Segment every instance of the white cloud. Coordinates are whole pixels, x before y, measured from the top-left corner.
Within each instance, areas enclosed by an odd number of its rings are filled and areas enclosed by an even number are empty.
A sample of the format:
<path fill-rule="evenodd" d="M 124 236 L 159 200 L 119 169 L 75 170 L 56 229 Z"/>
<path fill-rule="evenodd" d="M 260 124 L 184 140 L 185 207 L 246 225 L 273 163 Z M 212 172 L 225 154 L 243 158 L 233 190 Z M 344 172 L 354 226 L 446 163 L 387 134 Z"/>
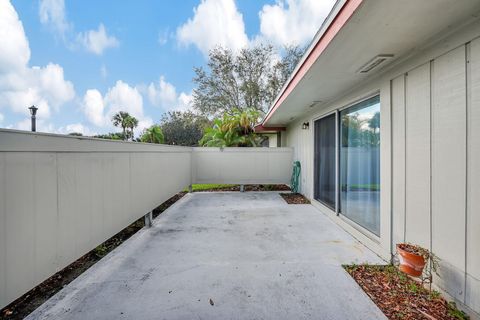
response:
<path fill-rule="evenodd" d="M 185 111 L 191 108 L 192 106 L 193 99 L 193 95 L 191 93 L 189 94 L 183 92 L 179 95 L 178 99 L 178 103 L 176 108 L 174 110 Z"/>
<path fill-rule="evenodd" d="M 55 132 L 61 134 L 80 133 L 85 136 L 92 136 L 97 134 L 97 132 L 91 130 L 91 129 L 80 123 L 72 123 L 74 124 L 69 124 L 63 127 L 58 128 Z"/>
<path fill-rule="evenodd" d="M 30 59 L 30 50 L 28 41 L 25 35 L 23 27 L 14 8 L 9 1 L 0 1 L 0 37 L 1 41 L 0 52 L 0 74 L 24 68 Z"/>
<path fill-rule="evenodd" d="M 2 123 L 4 119 L 4 115 L 0 113 L 0 123 Z"/>
<path fill-rule="evenodd" d="M 21 22 L 16 11 L 9 1 L 0 1 L 0 37 L 2 41 L 0 48 L 0 108 L 9 108 L 15 112 L 28 114 L 28 107 L 33 104 L 39 107 L 38 118 L 48 118 L 53 110 L 58 111 L 60 106 L 73 99 L 75 95 L 74 87 L 72 83 L 64 79 L 64 75 L 63 68 L 56 64 L 50 63 L 44 67 L 29 67 L 28 64 L 30 57 L 30 48 Z"/>
<path fill-rule="evenodd" d="M 86 126 L 80 123 L 76 123 L 70 124 L 56 128 L 53 124 L 45 120 L 41 119 L 37 119 L 36 126 L 36 132 L 44 132 L 61 134 L 80 133 L 85 136 L 92 136 L 98 134 Z M 31 118 L 25 118 L 9 128 L 27 131 L 31 130 Z"/>
<path fill-rule="evenodd" d="M 148 95 L 150 103 L 155 106 L 160 107 L 166 108 L 171 107 L 171 105 L 175 103 L 177 98 L 176 89 L 173 85 L 165 80 L 163 76 L 161 76 L 158 84 L 151 83 L 148 87 Z"/>
<path fill-rule="evenodd" d="M 105 118 L 104 113 L 105 108 L 103 98 L 101 94 L 98 90 L 94 89 L 86 90 L 83 100 L 84 112 L 88 120 L 97 127 L 101 127 L 107 125 L 108 123 Z"/>
<path fill-rule="evenodd" d="M 171 110 L 186 110 L 190 108 L 193 99 L 192 95 L 182 92 L 178 95 L 175 86 L 165 80 L 164 76 L 161 76 L 158 83 L 150 83 L 146 90 L 146 94 L 148 97 L 151 104 L 157 107 L 159 107 L 166 111 Z"/>
<path fill-rule="evenodd" d="M 265 38 L 273 43 L 278 45 L 303 44 L 311 40 L 334 5 L 335 0 L 278 0 L 276 4 L 270 5 L 264 5 L 262 9 L 259 13 L 260 21 L 260 28 L 261 36 Z"/>
<path fill-rule="evenodd" d="M 217 46 L 224 46 L 236 51 L 248 45 L 248 38 L 245 32 L 245 28 L 242 14 L 238 10 L 234 0 L 202 0 L 198 7 L 194 8 L 194 16 L 177 29 L 177 39 L 180 44 L 187 46 L 191 44 L 195 45 L 206 57 L 208 55 L 209 50 Z"/>
<path fill-rule="evenodd" d="M 39 132 L 51 132 L 55 133 L 56 131 L 53 125 L 47 121 L 43 119 L 37 119 L 36 124 L 36 131 Z M 25 119 L 20 121 L 13 126 L 14 129 L 29 131 L 31 130 L 31 119 L 29 118 L 25 118 Z"/>
<path fill-rule="evenodd" d="M 65 10 L 65 5 L 64 0 L 40 0 L 39 14 L 41 23 L 49 26 L 60 36 L 64 39 L 67 31 L 71 29 L 71 25 L 67 22 Z"/>
<path fill-rule="evenodd" d="M 89 52 L 100 56 L 108 48 L 118 47 L 119 43 L 117 38 L 107 34 L 104 24 L 99 24 L 98 30 L 89 30 L 75 35 L 73 23 L 69 22 L 66 16 L 66 12 L 64 0 L 40 0 L 39 13 L 40 22 L 53 30 L 65 43 L 69 49 L 75 49 L 80 46 Z"/>
<path fill-rule="evenodd" d="M 132 86 L 120 80 L 116 82 L 115 86 L 111 87 L 104 96 L 96 89 L 87 90 L 84 96 L 82 105 L 83 111 L 90 123 L 91 123 L 98 127 L 103 127 L 112 130 L 114 129 L 111 122 L 111 119 L 114 114 L 120 111 L 124 111 L 137 118 L 140 122 L 135 132 L 140 132 L 145 128 L 151 126 L 153 123 L 152 119 L 144 115 L 143 102 L 142 96 L 137 88 Z"/>
<path fill-rule="evenodd" d="M 98 30 L 90 30 L 84 33 L 78 34 L 77 39 L 78 43 L 84 47 L 87 51 L 93 53 L 97 55 L 102 55 L 105 50 L 109 48 L 119 47 L 119 41 L 113 36 L 108 35 L 105 28 L 103 24 L 99 24 Z"/>

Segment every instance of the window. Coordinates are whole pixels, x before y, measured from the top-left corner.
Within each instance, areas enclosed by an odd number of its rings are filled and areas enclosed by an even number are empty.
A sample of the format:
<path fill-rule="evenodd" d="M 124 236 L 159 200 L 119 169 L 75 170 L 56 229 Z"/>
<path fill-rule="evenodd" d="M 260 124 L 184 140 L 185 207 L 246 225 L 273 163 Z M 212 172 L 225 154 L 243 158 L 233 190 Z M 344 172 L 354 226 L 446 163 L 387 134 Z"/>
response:
<path fill-rule="evenodd" d="M 339 213 L 375 234 L 379 236 L 380 230 L 380 97 L 375 96 L 354 105 L 339 112 L 315 121 L 314 132 L 314 198 L 332 209 L 338 208 Z"/>

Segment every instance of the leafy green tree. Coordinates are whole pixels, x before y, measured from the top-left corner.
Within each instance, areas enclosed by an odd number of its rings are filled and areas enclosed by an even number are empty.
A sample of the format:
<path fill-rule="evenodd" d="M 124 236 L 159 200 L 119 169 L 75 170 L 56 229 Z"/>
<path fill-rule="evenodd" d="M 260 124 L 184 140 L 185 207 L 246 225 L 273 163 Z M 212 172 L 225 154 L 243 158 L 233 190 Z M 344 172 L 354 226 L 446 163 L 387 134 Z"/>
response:
<path fill-rule="evenodd" d="M 369 146 L 371 147 L 379 145 L 380 141 L 379 133 L 377 131 L 380 127 L 380 113 L 376 112 L 370 119 L 361 119 L 358 113 L 356 113 L 342 116 L 342 147 L 364 147 Z"/>
<path fill-rule="evenodd" d="M 124 141 L 128 139 L 128 136 L 126 130 L 129 124 L 129 121 L 131 117 L 128 112 L 120 111 L 119 112 L 115 114 L 112 118 L 112 122 L 115 127 L 121 127 L 122 129 Z"/>
<path fill-rule="evenodd" d="M 161 127 L 158 125 L 154 125 L 144 130 L 143 134 L 141 135 L 140 140 L 142 142 L 149 143 L 153 143 L 160 144 L 164 143 L 164 136 Z"/>
<path fill-rule="evenodd" d="M 165 138 L 164 142 L 170 145 L 193 146 L 198 145 L 198 141 L 202 138 L 205 128 L 211 125 L 211 121 L 207 117 L 199 115 L 191 111 L 170 111 L 162 116 L 160 124 L 162 130 Z"/>
<path fill-rule="evenodd" d="M 129 137 L 133 142 L 134 136 L 134 127 L 135 129 L 138 125 L 138 120 L 134 117 L 129 115 L 126 120 L 126 127 L 130 129 L 128 133 L 127 131 L 127 137 Z"/>
<path fill-rule="evenodd" d="M 283 55 L 279 61 L 277 52 L 272 45 L 259 44 L 253 47 L 244 48 L 237 54 L 226 48 L 218 47 L 210 51 L 209 58 L 206 68 L 200 67 L 194 69 L 196 75 L 193 80 L 196 86 L 193 92 L 193 107 L 201 114 L 212 117 L 219 117 L 226 112 L 237 110 L 257 109 L 260 113 L 265 113 L 288 78 L 303 54 L 304 49 L 297 47 L 288 47 L 283 50 Z"/>
<path fill-rule="evenodd" d="M 113 133 L 94 135 L 93 138 L 105 139 L 114 140 L 126 140 L 126 138 L 124 137 L 122 132 L 118 132 L 120 133 Z"/>
<path fill-rule="evenodd" d="M 215 119 L 212 127 L 205 130 L 205 134 L 199 142 L 201 146 L 210 147 L 256 147 L 261 143 L 262 137 L 256 134 L 253 129 L 260 117 L 260 113 L 257 109 L 249 108 L 251 109 L 243 110 L 233 109 L 228 113 L 224 113 L 223 117 Z"/>

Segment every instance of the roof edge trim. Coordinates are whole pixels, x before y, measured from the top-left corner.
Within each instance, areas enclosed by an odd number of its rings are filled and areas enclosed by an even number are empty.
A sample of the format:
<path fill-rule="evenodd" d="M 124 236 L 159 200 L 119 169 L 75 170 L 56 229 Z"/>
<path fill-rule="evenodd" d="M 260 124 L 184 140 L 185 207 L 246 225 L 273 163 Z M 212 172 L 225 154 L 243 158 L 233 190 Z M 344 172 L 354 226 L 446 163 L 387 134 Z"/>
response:
<path fill-rule="evenodd" d="M 337 14 L 333 17 L 328 25 L 323 24 L 315 37 L 316 39 L 312 44 L 297 68 L 282 89 L 280 93 L 262 121 L 262 125 L 266 125 L 267 121 L 271 118 L 273 114 L 297 85 L 325 49 L 350 18 L 363 1 L 364 0 L 345 0 L 342 7 L 338 10 Z M 333 13 L 340 1 L 339 0 L 332 10 Z M 320 32 L 325 28 L 323 33 Z M 327 17 L 328 20 L 331 17 Z"/>

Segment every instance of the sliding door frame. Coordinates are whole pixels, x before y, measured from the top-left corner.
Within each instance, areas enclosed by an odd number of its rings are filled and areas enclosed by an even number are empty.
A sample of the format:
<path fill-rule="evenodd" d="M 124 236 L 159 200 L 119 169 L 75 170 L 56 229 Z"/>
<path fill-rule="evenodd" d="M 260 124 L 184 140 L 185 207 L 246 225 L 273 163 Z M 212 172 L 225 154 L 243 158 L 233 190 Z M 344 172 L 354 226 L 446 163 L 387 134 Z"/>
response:
<path fill-rule="evenodd" d="M 335 205 L 334 210 L 332 208 L 321 201 L 315 198 L 315 175 L 313 181 L 313 196 L 312 198 L 323 206 L 333 211 L 336 215 L 359 231 L 375 241 L 379 241 L 380 237 L 373 232 L 364 227 L 358 223 L 352 220 L 345 215 L 341 214 L 340 201 L 340 186 L 339 188 L 340 180 L 340 154 L 341 150 L 340 145 L 340 133 L 341 125 L 340 112 L 366 100 L 370 99 L 376 96 L 380 96 L 380 90 L 376 90 L 353 100 L 351 102 L 315 117 L 311 118 L 313 125 L 313 131 L 315 128 L 315 122 L 322 119 L 335 114 L 335 192 Z M 314 130 L 313 135 L 312 144 L 313 148 L 315 148 L 316 139 Z M 314 165 L 313 172 L 315 173 L 315 152 L 313 152 L 313 157 L 312 162 Z"/>

